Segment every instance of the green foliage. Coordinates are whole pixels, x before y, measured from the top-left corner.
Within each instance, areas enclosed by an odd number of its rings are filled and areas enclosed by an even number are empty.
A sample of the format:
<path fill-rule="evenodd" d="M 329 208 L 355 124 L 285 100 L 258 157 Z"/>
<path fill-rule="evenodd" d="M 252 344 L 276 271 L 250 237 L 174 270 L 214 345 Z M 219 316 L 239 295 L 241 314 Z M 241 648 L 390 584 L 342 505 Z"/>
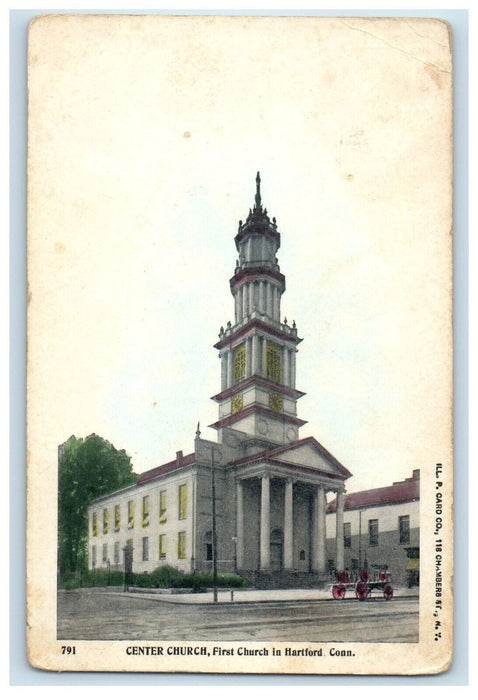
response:
<path fill-rule="evenodd" d="M 213 572 L 188 573 L 184 573 L 170 566 L 164 565 L 156 569 L 149 575 L 151 584 L 151 587 L 168 588 L 192 588 L 196 590 L 213 586 Z M 238 588 L 250 586 L 250 582 L 236 574 L 232 573 L 218 573 L 217 578 L 217 586 L 221 588 Z"/>
<path fill-rule="evenodd" d="M 132 586 L 142 588 L 186 588 L 198 591 L 213 587 L 213 572 L 191 573 L 184 573 L 171 566 L 165 565 L 159 567 L 149 574 L 145 573 L 133 573 Z M 92 587 L 123 586 L 124 582 L 124 571 L 96 569 L 94 570 L 86 570 L 75 574 L 67 573 L 62 578 L 63 588 L 70 590 L 85 587 Z M 246 588 L 251 584 L 237 574 L 229 573 L 218 573 L 217 587 L 222 588 Z"/>
<path fill-rule="evenodd" d="M 59 460 L 58 530 L 59 564 L 61 576 L 68 573 L 87 570 L 87 549 L 88 529 L 87 506 L 95 498 L 114 491 L 134 483 L 137 477 L 133 472 L 130 457 L 122 450 L 117 450 L 112 444 L 100 437 L 94 434 L 84 439 L 72 436 L 64 445 Z"/>
<path fill-rule="evenodd" d="M 168 565 L 164 565 L 157 568 L 150 574 L 151 582 L 151 587 L 163 588 L 174 587 L 179 587 L 181 579 L 184 574 L 174 567 Z"/>

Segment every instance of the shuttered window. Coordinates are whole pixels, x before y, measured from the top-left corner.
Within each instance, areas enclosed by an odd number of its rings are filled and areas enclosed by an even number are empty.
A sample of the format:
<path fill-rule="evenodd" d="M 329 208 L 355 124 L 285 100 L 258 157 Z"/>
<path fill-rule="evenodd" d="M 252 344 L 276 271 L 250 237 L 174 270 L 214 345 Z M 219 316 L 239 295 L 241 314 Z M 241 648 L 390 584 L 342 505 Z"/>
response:
<path fill-rule="evenodd" d="M 179 519 L 185 519 L 187 516 L 187 484 L 182 484 L 184 485 L 179 486 L 179 516 L 178 514 Z"/>
<path fill-rule="evenodd" d="M 178 533 L 178 559 L 186 559 L 186 533 L 187 532 L 183 531 Z"/>
<path fill-rule="evenodd" d="M 166 491 L 162 491 L 160 492 L 159 515 L 159 521 L 162 525 L 166 522 L 167 518 L 166 509 L 167 511 L 167 506 Z"/>
<path fill-rule="evenodd" d="M 103 512 L 103 534 L 107 534 L 109 530 L 109 513 L 108 509 L 104 509 Z"/>
<path fill-rule="evenodd" d="M 135 512 L 135 505 L 134 501 L 129 501 L 128 504 L 128 528 L 134 528 Z"/>
<path fill-rule="evenodd" d="M 96 512 L 94 512 L 92 518 L 92 533 L 94 537 L 98 536 L 98 517 Z"/>
<path fill-rule="evenodd" d="M 115 505 L 114 510 L 114 521 L 115 531 L 119 531 L 120 529 L 121 524 L 120 511 L 120 507 L 119 505 Z"/>
<path fill-rule="evenodd" d="M 147 495 L 143 497 L 142 502 L 142 527 L 145 528 L 149 526 L 149 495 L 148 497 Z"/>

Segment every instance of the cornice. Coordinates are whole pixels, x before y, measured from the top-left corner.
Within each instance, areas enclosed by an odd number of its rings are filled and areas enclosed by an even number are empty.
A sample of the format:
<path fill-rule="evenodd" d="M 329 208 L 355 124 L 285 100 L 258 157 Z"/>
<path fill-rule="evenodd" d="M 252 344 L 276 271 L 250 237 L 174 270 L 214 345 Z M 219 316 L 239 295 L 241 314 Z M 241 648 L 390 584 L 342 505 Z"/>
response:
<path fill-rule="evenodd" d="M 222 391 L 210 398 L 217 402 L 219 402 L 228 398 L 239 392 L 243 391 L 252 385 L 257 385 L 276 392 L 290 397 L 294 399 L 298 399 L 305 395 L 305 392 L 300 391 L 272 381 L 255 374 L 238 382 L 231 387 Z"/>
<path fill-rule="evenodd" d="M 239 343 L 249 335 L 254 330 L 260 330 L 276 338 L 294 343 L 296 345 L 300 343 L 303 339 L 298 337 L 291 332 L 290 334 L 276 328 L 271 324 L 256 318 L 255 318 L 245 324 L 236 330 L 229 333 L 225 334 L 223 338 L 215 344 L 213 347 L 219 350 L 230 345 Z"/>

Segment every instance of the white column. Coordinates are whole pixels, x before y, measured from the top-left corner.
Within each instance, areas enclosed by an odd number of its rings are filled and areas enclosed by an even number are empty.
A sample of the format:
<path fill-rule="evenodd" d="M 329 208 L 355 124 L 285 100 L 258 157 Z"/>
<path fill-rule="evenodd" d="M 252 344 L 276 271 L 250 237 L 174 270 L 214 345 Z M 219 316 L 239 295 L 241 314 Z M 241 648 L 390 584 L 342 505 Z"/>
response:
<path fill-rule="evenodd" d="M 313 496 L 312 513 L 311 545 L 311 563 L 313 571 L 318 571 L 319 566 L 318 555 L 318 488 L 315 488 Z"/>
<path fill-rule="evenodd" d="M 284 512 L 284 569 L 293 569 L 293 483 L 291 479 L 287 479 L 285 485 Z"/>
<path fill-rule="evenodd" d="M 324 487 L 319 487 L 317 494 L 318 505 L 317 512 L 317 544 L 318 546 L 317 569 L 319 573 L 324 574 L 326 569 L 326 496 Z"/>
<path fill-rule="evenodd" d="M 236 538 L 237 536 L 236 545 L 236 560 L 237 568 L 242 569 L 244 565 L 244 550 L 243 527 L 243 485 L 242 480 L 237 480 L 236 485 Z"/>
<path fill-rule="evenodd" d="M 262 570 L 270 568 L 270 479 L 267 475 L 261 478 L 261 501 L 260 524 L 260 569 Z"/>
<path fill-rule="evenodd" d="M 238 322 L 241 322 L 243 318 L 243 286 L 239 286 L 237 293 L 238 301 Z"/>
<path fill-rule="evenodd" d="M 286 386 L 290 386 L 290 356 L 288 348 L 284 346 L 283 351 L 283 382 Z"/>
<path fill-rule="evenodd" d="M 243 318 L 244 320 L 247 316 L 249 311 L 249 300 L 247 283 L 245 283 L 242 288 L 243 288 Z"/>
<path fill-rule="evenodd" d="M 265 297 L 265 282 L 266 281 L 262 280 L 259 283 L 259 311 L 263 314 L 264 314 L 266 310 Z"/>
<path fill-rule="evenodd" d="M 272 287 L 271 285 L 267 280 L 266 285 L 266 312 L 269 317 L 272 318 Z"/>
<path fill-rule="evenodd" d="M 291 352 L 290 371 L 290 387 L 294 389 L 296 388 L 296 358 L 297 352 L 294 348 Z"/>
<path fill-rule="evenodd" d="M 336 568 L 339 572 L 344 570 L 344 535 L 343 531 L 344 517 L 344 496 L 343 492 L 338 492 L 336 501 L 337 505 L 336 510 Z"/>
<path fill-rule="evenodd" d="M 252 349 L 251 368 L 252 366 L 251 373 L 254 374 L 258 374 L 259 372 L 258 368 L 259 352 L 259 337 L 256 335 L 252 335 Z"/>
<path fill-rule="evenodd" d="M 280 295 L 279 290 L 278 288 L 274 286 L 274 319 L 280 322 Z"/>
<path fill-rule="evenodd" d="M 231 387 L 233 383 L 233 356 L 232 351 L 230 348 L 227 352 L 227 385 L 226 389 L 227 388 Z"/>
<path fill-rule="evenodd" d="M 251 367 L 252 367 L 251 361 L 252 357 L 252 338 L 248 337 L 246 340 L 246 349 L 245 378 L 250 377 L 252 373 Z"/>
<path fill-rule="evenodd" d="M 267 374 L 267 362 L 266 353 L 267 341 L 265 336 L 263 336 L 262 339 L 262 366 L 261 370 L 262 376 L 266 378 Z"/>
<path fill-rule="evenodd" d="M 250 282 L 252 283 L 249 283 L 249 312 L 251 313 L 253 312 L 255 307 L 254 304 L 254 286 L 255 288 L 254 282 Z"/>
<path fill-rule="evenodd" d="M 226 389 L 227 387 L 227 364 L 226 355 L 223 351 L 221 354 L 220 352 L 221 364 L 221 389 L 222 391 Z"/>

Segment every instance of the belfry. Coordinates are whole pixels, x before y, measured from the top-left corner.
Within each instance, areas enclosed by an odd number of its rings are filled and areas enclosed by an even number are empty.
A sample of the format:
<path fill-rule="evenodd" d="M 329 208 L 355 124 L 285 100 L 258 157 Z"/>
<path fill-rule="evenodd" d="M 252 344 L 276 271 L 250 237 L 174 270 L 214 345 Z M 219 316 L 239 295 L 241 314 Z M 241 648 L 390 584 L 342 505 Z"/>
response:
<path fill-rule="evenodd" d="M 260 174 L 257 172 L 255 204 L 244 223 L 240 221 L 235 243 L 239 255 L 230 285 L 234 301 L 235 324 L 220 329 L 220 341 L 214 346 L 220 351 L 221 365 L 221 392 L 213 398 L 219 403 L 219 421 L 213 426 L 219 430 L 219 442 L 223 427 L 231 426 L 255 437 L 249 442 L 248 449 L 281 445 L 298 438 L 298 428 L 305 423 L 296 416 L 296 402 L 304 394 L 295 388 L 296 366 L 296 347 L 302 341 L 298 337 L 295 322 L 290 327 L 287 322 L 281 323 L 280 302 L 285 289 L 285 277 L 280 271 L 277 255 L 280 244 L 280 236 L 275 219 L 271 220 L 261 203 Z"/>
<path fill-rule="evenodd" d="M 314 437 L 299 438 L 299 430 L 306 422 L 297 416 L 297 401 L 305 394 L 296 388 L 296 361 L 299 338 L 295 321 L 281 320 L 281 297 L 285 290 L 285 276 L 281 273 L 277 256 L 281 240 L 275 218 L 271 219 L 262 204 L 260 176 L 257 172 L 255 202 L 245 221 L 240 221 L 235 240 L 237 260 L 229 286 L 234 300 L 234 320 L 221 327 L 215 348 L 220 352 L 220 392 L 211 398 L 218 404 L 218 419 L 211 427 L 217 430 L 217 441 L 202 439 L 198 423 L 192 454 L 177 452 L 176 459 L 141 474 L 135 485 L 96 500 L 89 506 L 90 532 L 90 566 L 104 566 L 113 553 L 115 565 L 121 566 L 119 551 L 125 546 L 133 550 L 133 571 L 150 571 L 164 563 L 188 572 L 210 570 L 214 559 L 220 571 L 235 571 L 244 575 L 260 587 L 315 585 L 326 578 L 327 568 L 344 569 L 343 519 L 345 482 L 352 474 Z M 336 502 L 336 551 L 333 561 L 326 558 L 326 514 L 328 493 Z M 110 532 L 109 523 L 115 521 L 115 532 Z M 134 512 L 142 514 L 135 521 Z"/>

